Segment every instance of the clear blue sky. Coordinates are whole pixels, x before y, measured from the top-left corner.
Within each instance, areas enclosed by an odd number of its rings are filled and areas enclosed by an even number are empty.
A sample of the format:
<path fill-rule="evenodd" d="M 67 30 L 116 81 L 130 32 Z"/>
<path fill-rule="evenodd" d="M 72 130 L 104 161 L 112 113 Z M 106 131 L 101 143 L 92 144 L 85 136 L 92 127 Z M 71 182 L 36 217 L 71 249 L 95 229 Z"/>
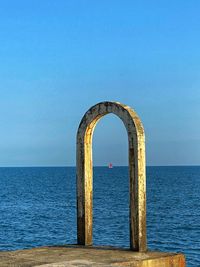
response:
<path fill-rule="evenodd" d="M 56 0 L 12 1 L 1 1 L 0 6 L 0 149 L 0 166 L 34 166 L 75 165 L 75 142 L 77 128 L 82 116 L 91 105 L 104 100 L 115 100 L 132 106 L 140 116 L 145 128 L 146 134 L 147 165 L 183 165 L 200 164 L 200 1 L 128 1 Z M 127 136 L 121 121 L 113 115 L 107 115 L 97 126 L 94 136 L 94 165 L 104 165 L 111 161 L 116 165 L 127 165 Z"/>

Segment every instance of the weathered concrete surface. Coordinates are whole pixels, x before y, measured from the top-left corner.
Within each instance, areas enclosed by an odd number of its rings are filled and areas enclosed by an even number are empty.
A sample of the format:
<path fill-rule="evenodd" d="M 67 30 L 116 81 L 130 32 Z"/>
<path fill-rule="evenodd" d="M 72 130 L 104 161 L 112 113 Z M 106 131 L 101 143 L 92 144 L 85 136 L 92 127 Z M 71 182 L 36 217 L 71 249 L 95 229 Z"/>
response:
<path fill-rule="evenodd" d="M 139 252 L 135 252 L 128 250 L 117 249 L 102 247 L 84 247 L 73 245 L 75 246 L 49 247 L 44 247 L 32 249 L 22 250 L 10 252 L 0 252 L 0 267 L 29 267 L 33 266 L 50 267 L 68 267 L 77 266 L 81 267 L 85 266 L 96 267 L 110 267 L 108 266 L 117 267 L 185 267 L 185 257 L 181 254 L 170 253 L 154 252 L 149 252 L 143 253 Z"/>
<path fill-rule="evenodd" d="M 143 252 L 147 250 L 146 233 L 146 175 L 145 152 L 145 140 L 144 129 L 139 117 L 134 110 L 129 107 L 118 102 L 107 102 L 109 101 L 99 103 L 89 109 L 83 117 L 79 126 L 77 134 L 77 165 L 76 163 L 77 171 L 77 234 L 78 244 L 83 245 L 92 245 L 92 206 L 93 192 L 92 153 L 92 140 L 93 132 L 98 121 L 104 116 L 109 113 L 112 113 L 119 117 L 123 122 L 126 128 L 128 136 L 129 152 L 130 201 L 130 248 L 135 251 Z"/>

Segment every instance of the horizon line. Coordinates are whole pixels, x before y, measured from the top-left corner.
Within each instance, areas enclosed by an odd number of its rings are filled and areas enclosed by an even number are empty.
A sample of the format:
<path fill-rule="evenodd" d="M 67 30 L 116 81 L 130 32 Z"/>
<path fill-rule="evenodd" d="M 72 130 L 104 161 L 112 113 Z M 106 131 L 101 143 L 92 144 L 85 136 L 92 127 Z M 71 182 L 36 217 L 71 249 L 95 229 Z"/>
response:
<path fill-rule="evenodd" d="M 0 168 L 68 168 L 66 167 L 76 168 L 76 165 L 40 165 L 20 166 L 16 166 L 13 165 L 9 166 L 0 166 Z M 180 164 L 178 165 L 146 165 L 146 167 L 193 167 L 197 166 L 196 167 L 200 166 L 200 164 L 198 165 L 199 164 L 184 165 Z M 129 167 L 129 165 L 113 165 L 113 167 Z M 108 165 L 95 165 L 92 167 L 108 167 Z"/>

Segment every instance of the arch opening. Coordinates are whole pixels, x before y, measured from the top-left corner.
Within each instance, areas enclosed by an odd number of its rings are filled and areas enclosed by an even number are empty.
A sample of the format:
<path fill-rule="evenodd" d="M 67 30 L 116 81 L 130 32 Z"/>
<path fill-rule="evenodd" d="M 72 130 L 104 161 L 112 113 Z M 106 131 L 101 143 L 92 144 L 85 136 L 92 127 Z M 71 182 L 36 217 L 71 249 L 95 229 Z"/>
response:
<path fill-rule="evenodd" d="M 113 167 L 118 166 L 128 166 L 128 138 L 126 129 L 124 126 L 122 121 L 114 114 L 110 113 L 101 118 L 97 124 L 94 131 L 92 141 L 92 147 L 93 167 L 102 166 L 108 167 L 111 162 Z"/>
<path fill-rule="evenodd" d="M 127 248 L 129 245 L 129 200 L 128 159 L 128 151 L 127 132 L 121 120 L 114 114 L 110 113 L 101 118 L 97 124 L 94 131 L 92 143 L 93 153 L 93 230 L 93 244 L 96 246 L 102 245 L 120 247 Z M 112 168 L 110 165 L 111 162 Z"/>
<path fill-rule="evenodd" d="M 141 121 L 135 112 L 128 106 L 115 102 L 102 102 L 90 108 L 85 114 L 80 123 L 77 134 L 77 234 L 78 244 L 85 245 L 92 245 L 92 221 L 93 213 L 92 215 L 93 183 L 92 146 L 92 138 L 95 127 L 100 118 L 109 113 L 112 113 L 118 116 L 123 122 L 126 128 L 128 135 L 129 157 L 129 179 L 130 197 L 129 210 L 130 240 L 130 249 L 136 251 L 146 251 L 146 192 L 145 155 L 144 130 Z"/>

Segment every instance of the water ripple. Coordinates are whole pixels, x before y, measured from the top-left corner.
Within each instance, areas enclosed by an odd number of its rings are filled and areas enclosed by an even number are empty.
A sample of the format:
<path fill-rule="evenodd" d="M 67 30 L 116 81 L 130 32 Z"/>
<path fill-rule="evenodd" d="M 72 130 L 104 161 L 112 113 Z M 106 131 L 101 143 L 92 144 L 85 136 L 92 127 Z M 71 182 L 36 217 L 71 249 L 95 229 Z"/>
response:
<path fill-rule="evenodd" d="M 0 210 L 1 214 L 0 223 L 0 250 L 11 250 L 35 247 L 45 245 L 76 243 L 76 187 L 75 168 L 0 168 L 0 199 L 1 203 Z M 147 170 L 147 224 L 148 246 L 150 250 L 175 251 L 185 253 L 187 258 L 187 266 L 195 267 L 200 266 L 200 173 L 200 167 L 149 167 Z M 94 171 L 94 231 L 93 236 L 95 245 L 109 245 L 129 247 L 129 207 L 128 168 L 124 167 L 116 167 L 112 169 L 97 167 Z"/>

